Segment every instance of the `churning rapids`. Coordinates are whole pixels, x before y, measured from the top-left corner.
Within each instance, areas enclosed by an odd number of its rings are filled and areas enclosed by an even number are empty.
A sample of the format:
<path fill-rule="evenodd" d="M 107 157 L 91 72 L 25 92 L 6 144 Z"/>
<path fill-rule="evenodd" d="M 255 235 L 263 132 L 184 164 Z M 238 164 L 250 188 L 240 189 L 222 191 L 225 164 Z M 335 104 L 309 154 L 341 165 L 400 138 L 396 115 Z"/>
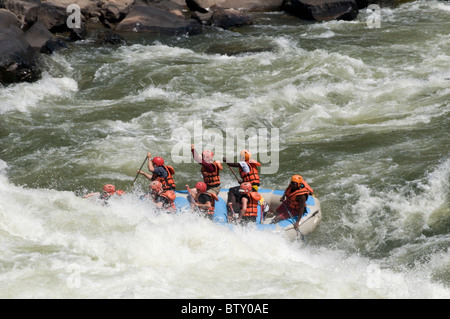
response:
<path fill-rule="evenodd" d="M 367 12 L 361 12 L 357 20 L 309 23 L 277 13 L 259 14 L 254 25 L 228 31 L 216 30 L 192 37 L 145 37 L 120 47 L 106 47 L 89 40 L 71 44 L 71 49 L 44 58 L 48 70 L 39 82 L 0 87 L 0 298 L 450 298 L 450 212 L 449 208 L 450 140 L 450 3 L 438 1 L 417 1 L 381 11 L 380 28 L 367 28 Z M 164 157 L 176 169 L 175 180 L 179 190 L 200 180 L 199 164 L 178 162 L 171 150 L 182 140 L 190 147 L 189 135 L 181 139 L 174 133 L 180 128 L 193 133 L 200 121 L 204 130 L 251 129 L 279 130 L 279 149 L 272 151 L 272 164 L 279 164 L 275 173 L 261 175 L 263 188 L 284 189 L 293 174 L 301 174 L 317 192 L 322 204 L 323 220 L 317 229 L 302 242 L 289 242 L 282 234 L 256 230 L 250 226 L 230 230 L 190 213 L 172 215 L 157 213 L 150 204 L 138 200 L 149 184 L 142 175 L 133 186 L 132 182 L 147 152 Z M 127 191 L 125 195 L 105 206 L 81 196 L 100 189 L 107 182 Z M 223 188 L 237 185 L 229 170 L 222 171 Z"/>

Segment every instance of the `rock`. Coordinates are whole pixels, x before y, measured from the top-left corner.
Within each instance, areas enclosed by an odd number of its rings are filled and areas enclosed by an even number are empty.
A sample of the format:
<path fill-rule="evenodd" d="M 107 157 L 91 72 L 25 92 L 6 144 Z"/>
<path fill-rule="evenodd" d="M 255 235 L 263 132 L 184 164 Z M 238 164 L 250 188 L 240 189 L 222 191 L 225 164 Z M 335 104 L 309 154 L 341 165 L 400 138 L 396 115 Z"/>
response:
<path fill-rule="evenodd" d="M 28 11 L 33 7 L 38 6 L 41 4 L 41 0 L 1 0 L 0 2 L 2 6 L 16 15 L 23 24 L 25 21 L 25 16 Z"/>
<path fill-rule="evenodd" d="M 208 8 L 215 6 L 219 8 L 228 9 L 236 9 L 242 11 L 260 12 L 275 11 L 280 11 L 284 0 L 186 0 L 187 5 L 191 11 L 197 11 L 202 13 L 206 13 L 203 11 L 208 11 Z"/>
<path fill-rule="evenodd" d="M 0 30 L 3 29 L 8 28 L 12 25 L 14 25 L 18 27 L 21 27 L 22 24 L 17 16 L 13 13 L 8 10 L 4 9 L 0 9 Z"/>
<path fill-rule="evenodd" d="M 36 21 L 40 21 L 47 29 L 53 32 L 59 32 L 64 31 L 68 29 L 67 24 L 66 24 L 68 16 L 66 13 L 66 7 L 60 6 L 56 6 L 52 4 L 43 3 L 41 5 L 33 7 L 27 12 L 25 16 L 25 22 L 31 27 Z"/>
<path fill-rule="evenodd" d="M 85 17 L 81 12 L 81 8 L 80 6 L 79 18 L 80 28 L 69 24 L 74 24 L 75 20 L 71 18 L 72 14 L 76 14 L 75 10 L 67 12 L 67 4 L 69 0 L 61 0 L 59 1 L 49 1 L 48 3 L 44 3 L 38 6 L 33 7 L 25 14 L 25 21 L 28 26 L 32 26 L 35 22 L 40 21 L 51 33 L 59 33 L 70 32 L 69 39 L 74 41 L 86 38 L 87 34 L 85 23 Z M 78 0 L 80 4 L 82 3 L 86 5 L 90 4 L 89 0 Z"/>
<path fill-rule="evenodd" d="M 200 23 L 204 25 L 211 25 L 211 22 L 213 14 L 212 12 L 201 13 L 196 11 L 197 12 L 192 12 L 191 17 Z"/>
<path fill-rule="evenodd" d="M 117 25 L 115 31 L 118 32 L 148 32 L 169 34 L 173 35 L 180 34 L 197 34 L 201 32 L 201 26 L 196 20 L 182 18 L 170 12 L 151 6 L 135 6 L 130 11 L 126 18 Z"/>
<path fill-rule="evenodd" d="M 31 47 L 35 52 L 48 53 L 52 53 L 59 49 L 64 48 L 68 48 L 66 44 L 62 40 L 58 39 L 39 21 L 36 21 L 30 29 L 25 32 L 24 36 L 27 41 Z"/>
<path fill-rule="evenodd" d="M 286 0 L 283 7 L 286 12 L 302 19 L 319 21 L 340 20 L 348 20 L 346 21 L 354 20 L 357 16 L 359 11 L 355 0 Z"/>
<path fill-rule="evenodd" d="M 147 5 L 168 11 L 174 14 L 183 18 L 189 18 L 188 9 L 185 2 L 183 0 L 183 4 L 178 4 L 180 3 L 175 0 L 136 0 L 136 5 L 138 5 L 142 1 L 143 5 Z"/>
<path fill-rule="evenodd" d="M 100 44 L 115 45 L 125 45 L 127 44 L 125 40 L 119 35 L 113 32 L 107 31 L 103 32 L 101 32 L 97 35 L 97 39 L 96 42 Z"/>
<path fill-rule="evenodd" d="M 226 9 L 213 5 L 206 13 L 200 12 L 192 12 L 192 18 L 196 20 L 200 23 L 204 25 L 212 26 L 227 29 L 234 27 L 241 27 L 241 26 L 253 24 L 253 18 L 248 15 L 240 10 L 232 9 Z"/>
<path fill-rule="evenodd" d="M 107 22 L 107 24 L 111 23 L 114 24 L 118 23 L 124 19 L 129 12 L 131 6 L 136 2 L 133 0 L 111 0 L 113 1 L 101 0 L 101 20 Z"/>
<path fill-rule="evenodd" d="M 203 3 L 203 7 L 200 1 L 196 0 L 186 0 L 186 4 L 191 11 L 194 12 L 203 14 L 207 14 L 209 12 L 208 9 L 210 7 L 209 5 L 205 6 Z"/>
<path fill-rule="evenodd" d="M 214 6 L 209 10 L 212 11 L 211 25 L 217 27 L 223 28 L 224 29 L 228 29 L 232 27 L 240 27 L 245 25 L 249 25 L 253 23 L 253 19 L 247 15 L 238 10 L 232 9 L 225 9 L 218 7 Z"/>
<path fill-rule="evenodd" d="M 8 28 L 0 30 L 0 83 L 4 85 L 19 82 L 32 82 L 37 80 L 41 77 L 41 72 L 37 64 L 37 58 L 33 50 L 26 40 L 24 35 L 21 29 L 14 25 L 13 25 Z"/>

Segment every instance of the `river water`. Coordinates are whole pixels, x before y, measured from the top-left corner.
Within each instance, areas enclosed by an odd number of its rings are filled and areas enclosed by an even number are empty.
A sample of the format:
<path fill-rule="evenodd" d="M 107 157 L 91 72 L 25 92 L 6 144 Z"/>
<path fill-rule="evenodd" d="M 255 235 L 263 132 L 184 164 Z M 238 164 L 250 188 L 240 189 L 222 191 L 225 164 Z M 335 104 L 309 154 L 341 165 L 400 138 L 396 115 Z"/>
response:
<path fill-rule="evenodd" d="M 0 87 L 0 298 L 398 298 L 450 298 L 450 221 L 449 198 L 450 149 L 450 3 L 439 1 L 417 1 L 394 8 L 381 8 L 379 26 L 371 28 L 367 23 L 372 13 L 363 10 L 357 20 L 310 23 L 279 13 L 258 14 L 254 25 L 231 30 L 207 30 L 199 36 L 140 36 L 119 47 L 98 45 L 93 39 L 70 44 L 71 49 L 43 58 L 47 70 L 39 82 Z M 290 242 L 282 234 L 256 230 L 250 226 L 231 230 L 191 214 L 163 215 L 138 198 L 149 184 L 142 175 L 132 184 L 148 150 L 174 167 L 177 189 L 183 190 L 200 179 L 199 166 L 190 160 L 189 145 L 213 147 L 218 159 L 239 153 L 241 140 L 263 164 L 262 187 L 284 190 L 293 174 L 301 174 L 315 190 L 322 204 L 323 221 L 303 242 Z M 105 206 L 81 196 L 100 189 L 109 182 L 127 193 Z M 226 167 L 221 176 L 224 189 L 237 184 L 234 175 Z"/>

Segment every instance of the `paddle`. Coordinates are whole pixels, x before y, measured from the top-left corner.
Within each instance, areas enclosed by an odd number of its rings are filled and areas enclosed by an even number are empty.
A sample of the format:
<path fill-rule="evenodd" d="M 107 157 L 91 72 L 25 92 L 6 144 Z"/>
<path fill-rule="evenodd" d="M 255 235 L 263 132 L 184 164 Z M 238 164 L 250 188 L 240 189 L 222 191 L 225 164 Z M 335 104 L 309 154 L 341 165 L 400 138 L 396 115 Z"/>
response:
<path fill-rule="evenodd" d="M 232 168 L 231 167 L 226 161 L 225 157 L 223 157 L 223 162 L 225 162 L 233 174 L 237 180 L 239 184 L 240 184 L 243 182 L 239 180 L 239 179 Z"/>
<path fill-rule="evenodd" d="M 294 226 L 295 224 L 294 218 L 293 217 L 286 205 L 284 201 L 283 204 L 283 205 L 292 220 L 292 223 L 295 230 L 296 228 L 296 231 L 300 234 L 302 239 L 304 239 L 304 237 L 299 228 Z M 303 216 L 299 216 L 300 220 L 299 222 L 299 226 L 300 226 L 300 222 Z"/>
<path fill-rule="evenodd" d="M 237 216 L 239 216 L 240 215 L 236 214 L 233 208 L 232 203 L 229 203 L 228 206 L 229 206 L 231 211 L 233 215 L 232 217 L 234 222 L 237 218 Z"/>
<path fill-rule="evenodd" d="M 301 222 L 301 224 L 299 224 L 299 226 L 304 223 L 308 221 L 309 219 L 313 217 L 319 213 L 319 210 L 316 211 L 310 216 L 306 219 Z"/>
<path fill-rule="evenodd" d="M 139 171 L 141 171 L 145 163 L 146 163 L 148 159 L 147 155 L 139 170 L 138 171 L 138 172 L 135 178 L 132 183 L 133 185 L 137 179 L 139 175 Z"/>
<path fill-rule="evenodd" d="M 237 176 L 234 171 L 228 163 L 226 163 L 229 168 L 237 180 L 240 185 L 242 182 Z"/>

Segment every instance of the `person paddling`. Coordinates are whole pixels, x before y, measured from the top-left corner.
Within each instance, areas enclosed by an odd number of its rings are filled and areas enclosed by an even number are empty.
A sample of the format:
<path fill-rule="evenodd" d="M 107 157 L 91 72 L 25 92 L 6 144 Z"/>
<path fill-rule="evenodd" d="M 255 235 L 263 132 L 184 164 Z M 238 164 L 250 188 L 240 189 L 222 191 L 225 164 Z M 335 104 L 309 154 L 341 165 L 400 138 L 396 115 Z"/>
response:
<path fill-rule="evenodd" d="M 90 198 L 88 197 L 98 196 L 98 199 L 103 200 L 106 205 L 110 197 L 115 195 L 120 196 L 124 194 L 124 190 L 116 190 L 114 185 L 112 184 L 107 184 L 103 186 L 103 193 L 97 192 L 90 193 L 84 196 L 84 198 Z"/>
<path fill-rule="evenodd" d="M 199 212 L 210 218 L 212 218 L 214 214 L 215 206 L 215 202 L 219 200 L 217 196 L 214 192 L 207 192 L 207 185 L 203 182 L 197 182 L 194 189 L 190 189 L 188 184 L 185 188 L 188 190 L 189 194 L 187 198 L 191 205 L 191 210 Z"/>
<path fill-rule="evenodd" d="M 152 181 L 149 186 L 149 192 L 142 196 L 141 195 L 141 199 L 149 199 L 155 204 L 157 208 L 163 209 L 171 213 L 176 212 L 176 207 L 174 202 L 176 197 L 175 191 L 171 190 L 163 190 L 162 184 L 158 181 Z"/>
<path fill-rule="evenodd" d="M 224 169 L 220 161 L 216 160 L 215 162 L 213 159 L 214 153 L 209 150 L 203 150 L 201 159 L 196 151 L 194 144 L 191 144 L 191 149 L 194 160 L 202 166 L 201 171 L 203 178 L 203 180 L 207 187 L 207 192 L 211 193 L 212 192 L 218 195 L 220 191 L 221 184 L 220 177 L 220 171 Z"/>
<path fill-rule="evenodd" d="M 157 180 L 162 184 L 163 190 L 175 190 L 176 186 L 173 176 L 176 173 L 172 166 L 166 165 L 163 158 L 158 156 L 151 159 L 151 153 L 149 152 L 147 153 L 148 163 L 148 170 L 153 174 L 151 175 L 146 173 L 138 169 L 138 174 L 141 174 L 145 176 L 150 180 L 154 181 Z"/>
<path fill-rule="evenodd" d="M 240 206 L 239 215 L 237 220 L 238 222 L 242 221 L 247 222 L 256 222 L 258 215 L 258 209 L 261 211 L 260 205 L 261 195 L 255 191 L 251 183 L 249 182 L 244 182 L 239 186 L 239 191 L 241 195 L 239 198 L 238 202 Z"/>
<path fill-rule="evenodd" d="M 301 218 L 305 211 L 306 203 L 308 196 L 314 193 L 313 189 L 303 180 L 302 176 L 298 175 L 293 175 L 289 184 L 280 200 L 282 203 L 276 210 L 277 216 L 273 219 L 272 223 L 276 223 L 282 220 L 299 216 L 294 224 L 294 228 L 298 228 Z"/>
<path fill-rule="evenodd" d="M 243 180 L 238 180 L 239 184 L 246 182 L 250 183 L 252 186 L 252 191 L 257 192 L 259 188 L 260 184 L 260 178 L 258 168 L 261 164 L 255 160 L 251 158 L 252 154 L 247 150 L 243 149 L 240 153 L 240 161 L 236 163 L 228 163 L 225 157 L 223 160 L 229 167 L 238 167 L 240 175 Z M 235 211 L 239 208 L 238 202 L 240 201 L 240 186 L 236 186 L 229 189 L 227 201 L 227 206 L 228 208 L 230 203 Z"/>

